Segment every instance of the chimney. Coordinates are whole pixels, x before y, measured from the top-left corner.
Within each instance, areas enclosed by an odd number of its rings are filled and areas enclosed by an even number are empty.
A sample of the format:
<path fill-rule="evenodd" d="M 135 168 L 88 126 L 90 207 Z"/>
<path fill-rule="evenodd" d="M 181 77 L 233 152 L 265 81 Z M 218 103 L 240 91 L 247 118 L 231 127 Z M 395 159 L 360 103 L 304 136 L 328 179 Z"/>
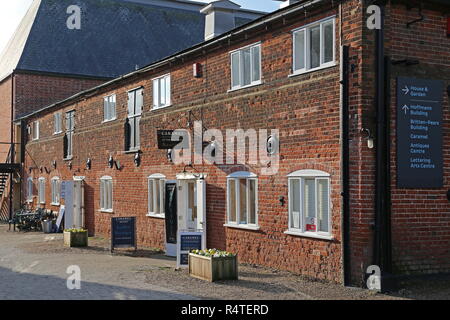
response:
<path fill-rule="evenodd" d="M 298 2 L 300 0 L 277 0 L 275 1 L 280 1 L 283 3 L 280 3 L 280 9 L 283 8 L 287 7 L 288 6 Z"/>
<path fill-rule="evenodd" d="M 206 15 L 205 26 L 205 40 L 211 39 L 235 28 L 235 11 L 239 9 L 241 5 L 238 5 L 228 0 L 214 0 L 200 10 L 200 12 Z"/>

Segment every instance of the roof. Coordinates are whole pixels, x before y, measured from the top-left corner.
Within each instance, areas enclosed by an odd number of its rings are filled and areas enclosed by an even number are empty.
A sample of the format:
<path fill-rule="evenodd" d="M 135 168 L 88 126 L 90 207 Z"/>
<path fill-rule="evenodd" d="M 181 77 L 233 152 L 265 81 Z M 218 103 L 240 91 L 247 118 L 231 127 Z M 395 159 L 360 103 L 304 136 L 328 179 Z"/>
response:
<path fill-rule="evenodd" d="M 205 17 L 200 11 L 204 4 L 187 1 L 161 0 L 34 0 L 30 8 L 13 37 L 0 57 L 0 80 L 11 74 L 14 69 L 41 72 L 104 78 L 113 78 L 137 69 L 201 42 L 204 40 Z M 72 30 L 67 27 L 68 14 L 67 9 L 71 4 L 81 7 L 81 30 Z M 236 17 L 236 25 L 242 25 L 262 15 L 260 13 L 248 10 L 238 10 Z"/>

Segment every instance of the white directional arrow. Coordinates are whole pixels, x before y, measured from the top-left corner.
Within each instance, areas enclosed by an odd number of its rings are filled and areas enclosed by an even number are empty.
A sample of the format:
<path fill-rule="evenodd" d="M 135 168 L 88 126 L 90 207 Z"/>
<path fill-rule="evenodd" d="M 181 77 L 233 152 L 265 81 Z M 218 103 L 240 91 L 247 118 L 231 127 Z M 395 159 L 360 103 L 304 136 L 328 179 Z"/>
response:
<path fill-rule="evenodd" d="M 402 110 L 404 110 L 406 116 L 408 109 L 409 111 L 409 107 L 406 105 L 405 104 L 402 108 Z"/>
<path fill-rule="evenodd" d="M 409 88 L 405 85 L 405 88 L 401 90 L 405 93 L 403 94 L 407 95 L 409 92 Z"/>

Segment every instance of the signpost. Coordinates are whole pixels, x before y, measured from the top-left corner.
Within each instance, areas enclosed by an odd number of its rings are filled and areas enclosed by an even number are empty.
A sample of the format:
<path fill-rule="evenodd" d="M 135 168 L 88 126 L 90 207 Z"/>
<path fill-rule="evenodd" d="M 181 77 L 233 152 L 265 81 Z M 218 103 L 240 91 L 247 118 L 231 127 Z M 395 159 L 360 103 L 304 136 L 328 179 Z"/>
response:
<path fill-rule="evenodd" d="M 438 80 L 432 80 L 398 77 L 397 82 L 397 184 L 398 188 L 438 188 L 443 187 L 442 117 L 443 82 Z"/>
<path fill-rule="evenodd" d="M 59 213 L 57 218 L 56 225 L 56 232 L 57 234 L 60 230 L 61 225 L 63 217 L 64 217 L 65 211 L 65 206 L 63 205 L 61 205 Z"/>
<path fill-rule="evenodd" d="M 111 254 L 115 248 L 127 248 L 134 247 L 137 251 L 136 236 L 136 217 L 112 217 L 111 220 Z"/>
<path fill-rule="evenodd" d="M 178 231 L 177 252 L 177 268 L 184 267 L 188 266 L 188 257 L 191 250 L 197 249 L 202 250 L 202 242 L 203 232 L 185 231 Z"/>

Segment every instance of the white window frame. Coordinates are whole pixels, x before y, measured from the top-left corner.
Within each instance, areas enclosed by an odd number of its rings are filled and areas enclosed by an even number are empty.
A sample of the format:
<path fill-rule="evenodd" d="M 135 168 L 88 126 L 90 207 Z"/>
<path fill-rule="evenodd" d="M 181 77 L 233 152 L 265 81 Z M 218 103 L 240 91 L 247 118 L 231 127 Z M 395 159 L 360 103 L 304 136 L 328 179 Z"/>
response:
<path fill-rule="evenodd" d="M 148 188 L 148 212 L 147 216 L 161 218 L 165 218 L 165 191 L 166 177 L 161 174 L 154 174 L 150 176 L 149 175 L 147 184 Z M 156 201 L 159 201 L 160 213 L 156 213 L 154 210 Z M 160 189 L 159 196 L 158 200 L 157 195 L 155 192 L 151 193 L 150 190 L 154 191 L 156 186 Z"/>
<path fill-rule="evenodd" d="M 152 79 L 153 89 L 153 109 L 155 110 L 171 106 L 171 76 L 170 74 L 166 74 Z M 164 93 L 165 95 L 165 101 L 163 104 L 161 101 L 161 82 L 164 81 L 165 87 Z"/>
<path fill-rule="evenodd" d="M 59 177 L 53 177 L 51 180 L 51 205 L 58 206 L 60 205 L 60 181 Z"/>
<path fill-rule="evenodd" d="M 293 76 L 326 68 L 331 67 L 336 65 L 336 20 L 334 16 L 332 16 L 321 20 L 293 30 L 292 33 L 292 48 L 293 52 L 292 61 L 292 67 L 293 73 L 290 75 Z M 310 53 L 310 47 L 311 43 L 309 30 L 320 25 L 320 63 L 318 67 L 311 68 Z M 332 55 L 333 59 L 328 62 L 323 62 L 324 58 L 324 40 L 323 33 L 324 25 L 328 24 L 331 23 L 333 27 L 333 50 Z M 295 64 L 297 52 L 296 48 L 295 37 L 298 32 L 304 32 L 304 42 L 305 40 L 304 50 L 303 54 L 305 59 L 303 68 L 296 69 L 296 65 Z"/>
<path fill-rule="evenodd" d="M 256 43 L 252 44 L 229 52 L 230 62 L 230 85 L 231 89 L 227 92 L 229 92 L 258 85 L 262 84 L 262 50 L 261 41 Z M 250 77 L 251 81 L 250 84 L 242 85 L 244 76 L 244 69 L 242 66 L 242 59 L 241 55 L 244 50 L 253 48 L 255 47 L 259 47 L 259 80 L 253 80 L 253 60 L 251 55 L 250 60 Z M 233 55 L 239 54 L 239 84 L 234 86 L 233 85 Z"/>
<path fill-rule="evenodd" d="M 141 134 L 140 125 L 140 121 L 141 119 L 144 105 L 143 94 L 143 87 L 139 87 L 128 91 L 127 96 L 128 94 L 127 111 L 127 116 L 129 120 L 130 128 L 130 149 L 125 151 L 135 152 L 140 150 L 140 132 Z M 142 104 L 140 110 L 140 112 L 136 112 L 137 102 L 137 97 L 140 93 L 142 97 Z M 133 109 L 131 114 L 130 112 L 130 105 L 129 107 L 130 102 L 129 100 L 132 93 L 134 98 L 133 105 Z M 139 121 L 139 124 L 133 130 L 131 129 L 132 123 L 134 124 Z M 132 132 L 134 132 L 134 136 L 133 137 Z"/>
<path fill-rule="evenodd" d="M 113 211 L 113 181 L 112 177 L 108 176 L 102 176 L 100 180 L 100 210 L 101 212 L 105 212 L 112 213 Z M 110 188 L 104 188 L 109 186 L 106 184 L 110 184 Z M 110 204 L 108 204 L 108 199 L 110 202 Z"/>
<path fill-rule="evenodd" d="M 37 120 L 38 121 L 34 121 L 32 125 L 32 140 L 34 141 L 39 139 L 40 133 L 39 121 Z"/>
<path fill-rule="evenodd" d="M 68 143 L 67 158 L 65 159 L 72 159 L 73 155 L 73 138 L 75 127 L 75 110 L 70 110 L 65 113 L 66 127 L 67 145 Z"/>
<path fill-rule="evenodd" d="M 27 180 L 27 202 L 33 202 L 33 196 L 34 182 L 32 177 L 29 177 Z"/>
<path fill-rule="evenodd" d="M 62 113 L 60 112 L 58 112 L 54 114 L 54 135 L 62 133 Z"/>
<path fill-rule="evenodd" d="M 294 235 L 331 240 L 333 239 L 331 229 L 332 214 L 331 197 L 331 183 L 330 174 L 319 170 L 299 170 L 288 174 L 288 197 L 289 201 L 288 220 L 288 230 L 284 232 L 287 234 Z M 328 184 L 328 232 L 318 230 L 314 231 L 306 231 L 306 227 L 305 218 L 306 214 L 304 211 L 304 184 L 306 179 L 315 179 L 314 188 L 316 202 L 315 209 L 316 213 L 315 217 L 316 221 L 316 228 L 319 229 L 318 214 L 318 201 L 317 192 L 318 180 L 327 180 Z M 298 179 L 300 183 L 299 208 L 300 221 L 299 228 L 294 228 L 292 219 L 293 215 L 293 203 L 294 197 L 292 194 L 291 182 Z"/>
<path fill-rule="evenodd" d="M 44 177 L 40 177 L 38 180 L 38 203 L 40 204 L 44 204 L 46 203 L 45 199 L 46 187 L 45 185 L 46 181 Z"/>
<path fill-rule="evenodd" d="M 258 178 L 256 174 L 250 172 L 244 171 L 238 171 L 240 172 L 235 172 L 227 176 L 227 195 L 226 199 L 227 203 L 227 222 L 224 226 L 228 227 L 255 230 L 259 230 L 258 217 Z M 246 180 L 246 202 L 247 206 L 246 211 L 247 214 L 246 219 L 247 223 L 242 223 L 239 218 L 240 216 L 240 185 L 239 180 L 244 179 Z M 249 223 L 250 201 L 250 192 L 248 192 L 250 183 L 248 182 L 251 180 L 255 182 L 255 224 Z M 230 194 L 231 186 L 230 181 L 235 180 L 236 221 L 231 221 L 230 206 L 230 200 L 231 202 Z"/>
<path fill-rule="evenodd" d="M 105 96 L 103 99 L 104 106 L 103 111 L 103 123 L 113 121 L 117 119 L 117 101 L 116 94 L 110 94 L 112 95 Z M 114 102 L 114 107 L 112 106 L 112 102 Z"/>

